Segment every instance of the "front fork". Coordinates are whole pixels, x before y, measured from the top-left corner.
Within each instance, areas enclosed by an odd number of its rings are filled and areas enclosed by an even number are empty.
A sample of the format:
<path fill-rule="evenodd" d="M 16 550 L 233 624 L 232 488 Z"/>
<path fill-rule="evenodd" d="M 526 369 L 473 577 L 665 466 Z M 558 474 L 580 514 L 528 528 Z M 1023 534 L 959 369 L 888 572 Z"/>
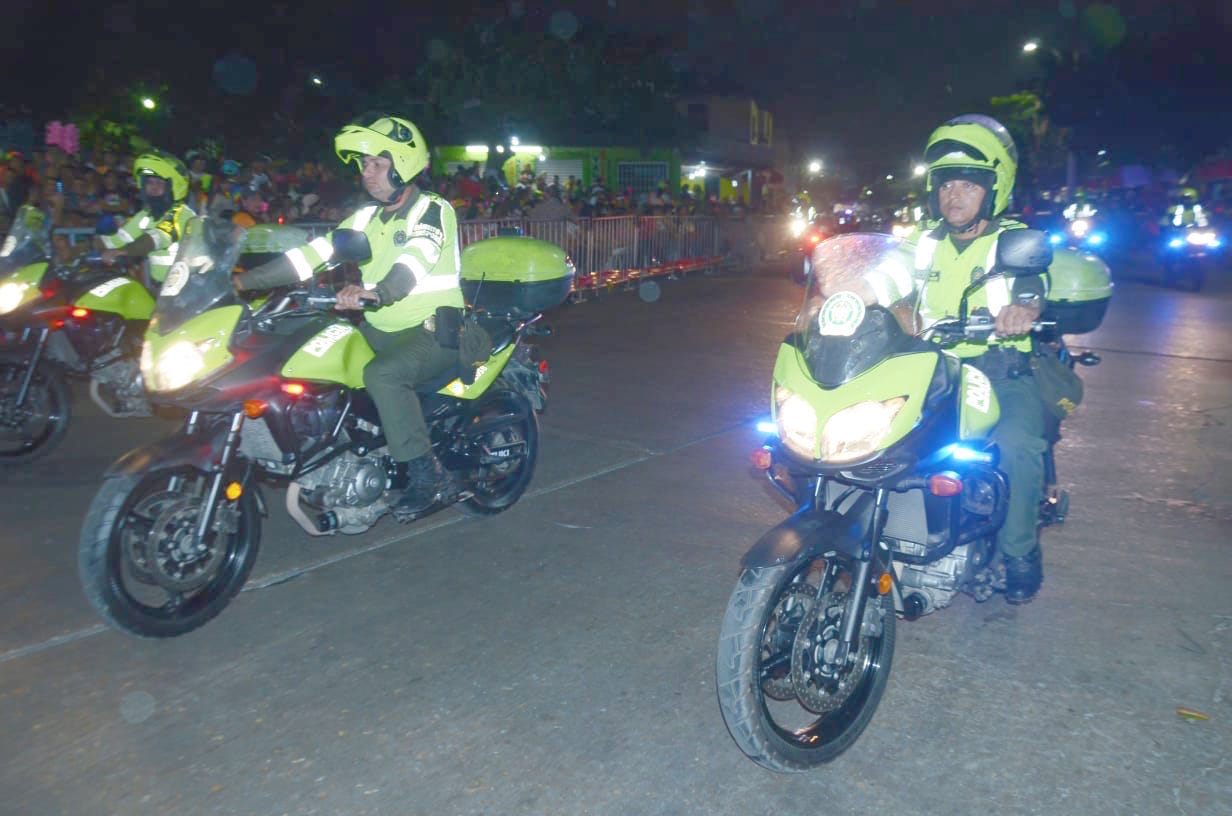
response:
<path fill-rule="evenodd" d="M 875 551 L 880 542 L 887 515 L 888 491 L 884 489 L 876 489 L 869 531 L 858 563 L 842 620 L 842 630 L 834 663 L 844 665 L 850 655 L 858 649 L 858 640 L 863 623 L 864 613 L 870 585 L 870 578 L 874 565 L 879 559 Z"/>
<path fill-rule="evenodd" d="M 200 550 L 213 520 L 215 507 L 231 460 L 238 443 L 245 414 L 241 411 L 233 414 L 227 436 L 224 443 L 219 460 L 207 491 L 206 498 L 200 510 L 195 531 L 194 546 Z M 199 418 L 198 412 L 192 412 L 186 424 L 186 433 L 193 433 Z"/>
<path fill-rule="evenodd" d="M 36 367 L 43 352 L 50 332 L 49 328 L 44 327 L 39 331 L 33 354 L 24 375 L 15 400 L 15 408 L 21 408 L 28 393 Z"/>

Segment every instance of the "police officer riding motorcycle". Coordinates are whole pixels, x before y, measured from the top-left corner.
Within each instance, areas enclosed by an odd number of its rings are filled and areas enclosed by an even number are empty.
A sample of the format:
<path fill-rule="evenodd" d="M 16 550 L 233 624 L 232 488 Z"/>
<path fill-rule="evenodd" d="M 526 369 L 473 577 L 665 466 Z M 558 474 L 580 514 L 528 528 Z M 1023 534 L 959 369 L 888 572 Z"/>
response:
<path fill-rule="evenodd" d="M 458 490 L 433 453 L 415 386 L 441 375 L 458 362 L 457 330 L 464 301 L 459 278 L 460 262 L 456 215 L 448 201 L 415 185 L 415 180 L 429 165 L 428 147 L 418 128 L 405 118 L 371 113 L 340 129 L 334 140 L 335 152 L 344 163 L 354 163 L 362 176 L 363 187 L 375 201 L 347 217 L 337 228 L 363 231 L 371 247 L 371 258 L 360 265 L 362 285 L 347 285 L 337 293 L 338 310 L 366 310 L 359 329 L 377 354 L 364 370 L 364 383 L 378 411 L 393 461 L 408 478 L 408 488 L 394 511 L 403 514 L 418 513 L 435 504 L 448 502 Z M 236 278 L 240 290 L 264 289 L 305 282 L 330 260 L 333 250 L 330 236 L 322 236 Z"/>
<path fill-rule="evenodd" d="M 137 157 L 132 170 L 139 186 L 142 209 L 121 226 L 115 234 L 100 236 L 103 261 L 109 264 L 121 259 L 146 259 L 148 280 L 160 285 L 174 261 L 179 241 L 187 224 L 196 214 L 186 202 L 190 187 L 190 171 L 177 157 L 160 150 L 153 150 Z"/>

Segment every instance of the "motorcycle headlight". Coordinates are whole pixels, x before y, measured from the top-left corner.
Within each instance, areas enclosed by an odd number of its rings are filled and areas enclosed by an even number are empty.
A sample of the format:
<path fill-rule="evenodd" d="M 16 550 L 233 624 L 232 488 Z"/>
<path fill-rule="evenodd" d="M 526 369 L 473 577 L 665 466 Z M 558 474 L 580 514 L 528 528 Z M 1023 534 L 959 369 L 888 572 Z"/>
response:
<path fill-rule="evenodd" d="M 11 281 L 0 285 L 0 314 L 6 314 L 17 308 L 23 300 L 27 284 Z"/>
<path fill-rule="evenodd" d="M 146 342 L 142 352 L 141 366 L 147 389 L 151 391 L 172 391 L 187 385 L 204 367 L 204 354 L 197 344 L 187 341 L 181 341 L 172 345 L 154 360 L 150 345 Z"/>
<path fill-rule="evenodd" d="M 1086 235 L 1091 226 L 1088 220 L 1079 218 L 1070 223 L 1070 230 L 1076 237 L 1080 238 Z"/>
<path fill-rule="evenodd" d="M 1215 233 L 1210 231 L 1195 231 L 1187 233 L 1186 240 L 1189 244 L 1196 246 L 1211 246 L 1217 244 L 1217 237 Z"/>
<path fill-rule="evenodd" d="M 789 229 L 792 236 L 798 238 L 804 233 L 806 225 L 802 219 L 792 219 L 789 225 Z"/>
<path fill-rule="evenodd" d="M 776 418 L 779 437 L 787 448 L 797 455 L 812 460 L 816 458 L 817 432 L 817 415 L 815 409 L 804 398 L 788 389 L 780 387 L 776 391 Z"/>
<path fill-rule="evenodd" d="M 904 396 L 882 401 L 864 401 L 837 412 L 827 420 L 822 430 L 820 448 L 822 461 L 834 463 L 850 462 L 875 452 L 889 433 L 892 422 L 908 401 Z"/>
<path fill-rule="evenodd" d="M 897 238 L 904 239 L 910 236 L 914 229 L 911 225 L 905 224 L 894 224 L 891 229 L 892 235 Z"/>

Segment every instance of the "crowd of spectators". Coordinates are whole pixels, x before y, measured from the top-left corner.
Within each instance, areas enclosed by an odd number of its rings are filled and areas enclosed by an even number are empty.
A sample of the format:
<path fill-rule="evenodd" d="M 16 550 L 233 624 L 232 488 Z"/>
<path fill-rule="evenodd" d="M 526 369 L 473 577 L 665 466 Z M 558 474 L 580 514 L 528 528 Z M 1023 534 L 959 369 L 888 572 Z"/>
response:
<path fill-rule="evenodd" d="M 729 214 L 736 205 L 731 203 L 719 204 L 715 196 L 704 200 L 686 185 L 674 195 L 665 182 L 650 190 L 639 193 L 632 188 L 611 189 L 601 177 L 588 187 L 573 176 L 563 179 L 558 175 L 535 174 L 532 170 L 523 171 L 512 186 L 490 175 L 484 175 L 478 164 L 460 166 L 454 173 L 435 177 L 432 183 L 435 191 L 452 203 L 462 220 L 525 218 L 533 220 L 550 220 L 630 215 L 710 215 Z"/>
<path fill-rule="evenodd" d="M 188 203 L 196 213 L 225 214 L 247 227 L 259 223 L 337 223 L 366 200 L 355 173 L 337 164 L 311 161 L 293 162 L 260 155 L 245 161 L 212 158 L 191 150 L 183 158 L 192 175 Z M 686 186 L 674 194 L 665 183 L 647 191 L 609 188 L 601 178 L 589 186 L 571 176 L 565 179 L 524 171 L 512 185 L 482 172 L 478 165 L 462 165 L 453 173 L 427 176 L 419 181 L 451 202 L 462 220 L 519 218 L 553 220 L 626 215 L 731 215 L 736 205 L 701 198 Z M 113 150 L 83 150 L 71 154 L 55 145 L 28 153 L 8 152 L 0 163 L 0 236 L 7 233 L 11 218 L 21 204 L 31 202 L 49 213 L 56 228 L 78 228 L 108 232 L 140 209 L 136 183 L 132 175 L 134 155 Z"/>

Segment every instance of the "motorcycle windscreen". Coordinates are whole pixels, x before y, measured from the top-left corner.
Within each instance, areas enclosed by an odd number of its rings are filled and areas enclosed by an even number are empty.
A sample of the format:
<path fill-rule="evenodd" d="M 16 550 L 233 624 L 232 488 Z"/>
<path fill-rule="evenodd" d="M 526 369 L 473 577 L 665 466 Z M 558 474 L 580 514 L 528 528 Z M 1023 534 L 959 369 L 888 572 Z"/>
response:
<path fill-rule="evenodd" d="M 813 379 L 823 387 L 832 388 L 848 382 L 889 356 L 929 348 L 905 330 L 889 307 L 913 292 L 912 249 L 892 236 L 863 233 L 839 235 L 821 243 L 812 254 L 812 271 L 807 282 L 804 303 L 796 321 L 795 344 L 803 353 Z"/>
<path fill-rule="evenodd" d="M 50 222 L 42 211 L 26 203 L 19 208 L 8 234 L 0 246 L 0 275 L 6 274 L 16 269 L 49 258 L 50 237 L 49 232 Z"/>
<path fill-rule="evenodd" d="M 180 241 L 175 261 L 170 268 L 159 292 L 155 308 L 158 332 L 164 336 L 195 317 L 211 309 L 241 302 L 230 279 L 244 240 L 244 229 L 227 219 L 203 216 L 190 220 Z"/>
<path fill-rule="evenodd" d="M 931 346 L 904 333 L 898 321 L 891 312 L 883 307 L 874 306 L 867 309 L 862 320 L 850 335 L 832 336 L 817 334 L 810 337 L 803 350 L 812 377 L 821 387 L 830 388 L 845 384 L 890 356 L 922 350 L 932 350 Z"/>

